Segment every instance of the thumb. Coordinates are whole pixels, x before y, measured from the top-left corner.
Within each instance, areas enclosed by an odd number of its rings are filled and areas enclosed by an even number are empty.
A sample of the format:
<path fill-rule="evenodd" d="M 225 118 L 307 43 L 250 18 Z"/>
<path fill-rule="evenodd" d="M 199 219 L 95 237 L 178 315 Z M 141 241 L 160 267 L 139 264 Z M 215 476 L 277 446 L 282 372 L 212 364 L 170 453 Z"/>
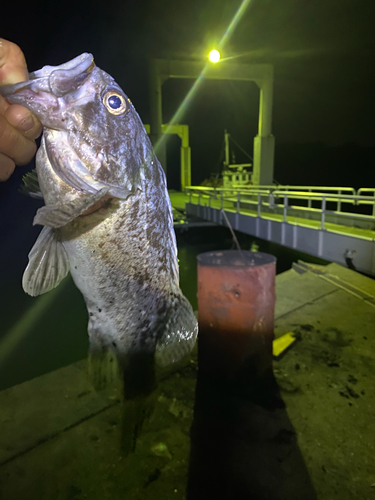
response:
<path fill-rule="evenodd" d="M 20 48 L 15 44 L 7 40 L 0 38 L 0 86 L 24 81 L 28 79 L 28 73 L 24 55 Z"/>

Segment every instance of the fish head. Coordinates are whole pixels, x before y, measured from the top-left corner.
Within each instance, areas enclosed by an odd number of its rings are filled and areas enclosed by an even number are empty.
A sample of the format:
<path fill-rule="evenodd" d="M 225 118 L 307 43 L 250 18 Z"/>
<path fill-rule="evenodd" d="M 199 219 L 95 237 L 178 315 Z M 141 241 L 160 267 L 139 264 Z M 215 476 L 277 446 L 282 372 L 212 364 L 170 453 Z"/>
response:
<path fill-rule="evenodd" d="M 1 87 L 1 93 L 7 100 L 13 104 L 19 104 L 24 106 L 31 110 L 40 120 L 44 127 L 55 129 L 67 129 L 64 125 L 64 116 L 67 110 L 65 104 L 66 97 L 80 91 L 85 82 L 88 78 L 95 65 L 92 54 L 85 53 L 60 66 L 46 66 L 39 70 L 29 74 L 29 80 L 15 84 Z"/>
<path fill-rule="evenodd" d="M 153 160 L 152 147 L 141 120 L 130 100 L 113 78 L 95 65 L 92 54 L 85 53 L 60 66 L 47 66 L 30 74 L 30 80 L 0 88 L 0 92 L 9 102 L 23 105 L 32 111 L 40 120 L 45 130 L 53 131 L 55 138 L 60 131 L 64 138 L 64 149 L 72 149 L 96 181 L 113 186 L 124 185 L 130 186 L 140 167 Z"/>

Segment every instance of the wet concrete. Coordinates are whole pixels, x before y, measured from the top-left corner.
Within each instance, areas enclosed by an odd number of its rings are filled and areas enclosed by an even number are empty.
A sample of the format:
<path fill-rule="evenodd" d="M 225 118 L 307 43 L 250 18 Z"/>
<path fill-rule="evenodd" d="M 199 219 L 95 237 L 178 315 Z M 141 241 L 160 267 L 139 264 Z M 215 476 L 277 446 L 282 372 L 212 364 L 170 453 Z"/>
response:
<path fill-rule="evenodd" d="M 0 500 L 10 500 L 151 499 L 247 498 L 256 499 L 369 499 L 375 495 L 375 471 L 373 466 L 375 453 L 375 395 L 373 386 L 375 359 L 375 309 L 370 298 L 375 296 L 375 282 L 354 272 L 334 264 L 324 268 L 314 267 L 300 274 L 293 269 L 276 277 L 275 335 L 280 336 L 291 330 L 299 340 L 279 359 L 274 361 L 274 376 L 259 384 L 247 372 L 234 384 L 198 375 L 196 352 L 182 370 L 161 383 L 156 411 L 140 439 L 135 453 L 125 458 L 120 449 L 120 431 L 121 411 L 117 392 L 95 393 L 86 374 L 85 360 L 0 392 Z M 314 270 L 324 271 L 324 276 L 315 274 Z"/>

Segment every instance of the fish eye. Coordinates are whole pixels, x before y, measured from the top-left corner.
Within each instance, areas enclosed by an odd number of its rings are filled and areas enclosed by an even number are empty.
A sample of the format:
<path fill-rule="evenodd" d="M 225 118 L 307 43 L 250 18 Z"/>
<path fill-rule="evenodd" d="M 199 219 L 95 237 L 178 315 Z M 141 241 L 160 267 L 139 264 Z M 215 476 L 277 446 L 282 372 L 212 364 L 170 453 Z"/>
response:
<path fill-rule="evenodd" d="M 103 98 L 103 102 L 105 106 L 109 112 L 115 115 L 119 115 L 124 113 L 127 109 L 127 101 L 122 95 L 114 91 L 110 91 L 105 94 Z"/>

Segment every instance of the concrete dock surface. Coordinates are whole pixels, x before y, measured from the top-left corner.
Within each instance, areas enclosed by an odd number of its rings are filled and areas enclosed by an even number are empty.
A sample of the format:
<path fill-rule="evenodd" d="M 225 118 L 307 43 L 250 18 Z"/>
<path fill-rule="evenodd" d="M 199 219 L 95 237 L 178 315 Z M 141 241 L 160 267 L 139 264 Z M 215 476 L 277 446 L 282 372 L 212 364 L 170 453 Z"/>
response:
<path fill-rule="evenodd" d="M 88 377 L 84 360 L 0 392 L 0 500 L 79 500 L 218 499 L 277 499 L 362 500 L 375 498 L 375 281 L 336 264 L 325 266 L 297 263 L 293 269 L 276 276 L 275 337 L 292 332 L 298 339 L 274 364 L 275 385 L 255 395 L 232 392 L 212 381 L 198 379 L 196 350 L 185 367 L 161 383 L 155 412 L 142 433 L 135 452 L 123 457 L 120 445 L 121 406 L 115 389 L 95 393 Z"/>

